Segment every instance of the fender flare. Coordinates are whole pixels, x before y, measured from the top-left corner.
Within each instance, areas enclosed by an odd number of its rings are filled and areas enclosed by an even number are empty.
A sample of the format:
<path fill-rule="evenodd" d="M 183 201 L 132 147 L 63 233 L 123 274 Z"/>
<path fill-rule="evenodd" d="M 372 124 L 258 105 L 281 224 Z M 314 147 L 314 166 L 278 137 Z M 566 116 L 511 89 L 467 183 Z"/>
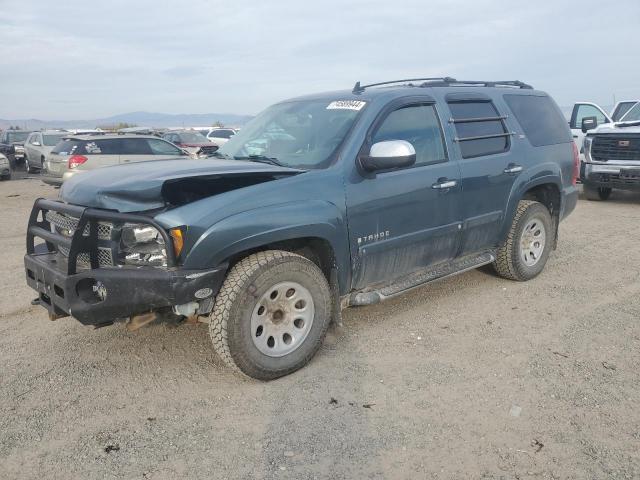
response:
<path fill-rule="evenodd" d="M 556 165 L 554 169 L 556 173 L 545 172 L 546 174 L 532 177 L 527 181 L 519 183 L 515 183 L 510 193 L 508 204 L 506 209 L 500 234 L 500 242 L 503 243 L 507 236 L 509 231 L 519 202 L 527 191 L 538 186 L 548 184 L 552 184 L 557 187 L 560 193 L 560 200 L 563 201 L 562 196 L 563 187 L 560 170 Z M 556 224 L 556 235 L 557 233 L 557 223 L 559 220 L 559 213 L 561 210 L 561 205 L 558 205 L 558 212 L 554 215 Z"/>
<path fill-rule="evenodd" d="M 184 261 L 185 268 L 212 268 L 225 262 L 230 258 L 244 251 L 255 249 L 277 242 L 311 237 L 326 240 L 333 250 L 337 272 L 338 287 L 341 292 L 348 288 L 350 280 L 350 258 L 347 227 L 342 214 L 337 206 L 327 201 L 311 200 L 303 203 L 295 203 L 291 202 L 254 209 L 229 216 L 217 222 L 206 230 L 194 244 Z"/>

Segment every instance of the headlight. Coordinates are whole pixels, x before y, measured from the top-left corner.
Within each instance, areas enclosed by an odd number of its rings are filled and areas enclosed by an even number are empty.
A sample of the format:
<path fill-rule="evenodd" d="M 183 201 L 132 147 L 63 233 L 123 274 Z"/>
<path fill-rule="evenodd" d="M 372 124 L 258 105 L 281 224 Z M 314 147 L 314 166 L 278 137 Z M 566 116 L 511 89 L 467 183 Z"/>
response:
<path fill-rule="evenodd" d="M 137 224 L 125 224 L 122 229 L 120 250 L 121 254 L 121 261 L 127 265 L 138 265 L 162 267 L 167 266 L 167 261 L 166 246 L 163 237 L 157 229 L 149 225 Z"/>
<path fill-rule="evenodd" d="M 588 136 L 584 138 L 583 145 L 583 151 L 585 158 L 586 161 L 589 162 L 591 161 L 591 157 L 590 152 L 593 139 L 593 138 Z"/>

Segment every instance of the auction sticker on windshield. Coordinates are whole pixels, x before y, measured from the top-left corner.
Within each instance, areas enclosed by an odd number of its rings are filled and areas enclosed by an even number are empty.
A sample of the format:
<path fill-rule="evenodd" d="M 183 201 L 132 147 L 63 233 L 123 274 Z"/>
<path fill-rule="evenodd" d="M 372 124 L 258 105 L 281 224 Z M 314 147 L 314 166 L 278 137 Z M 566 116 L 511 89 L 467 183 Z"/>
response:
<path fill-rule="evenodd" d="M 340 100 L 338 101 L 334 101 L 329 104 L 325 109 L 344 109 L 355 110 L 359 111 L 364 107 L 366 103 L 365 101 L 347 100 Z"/>

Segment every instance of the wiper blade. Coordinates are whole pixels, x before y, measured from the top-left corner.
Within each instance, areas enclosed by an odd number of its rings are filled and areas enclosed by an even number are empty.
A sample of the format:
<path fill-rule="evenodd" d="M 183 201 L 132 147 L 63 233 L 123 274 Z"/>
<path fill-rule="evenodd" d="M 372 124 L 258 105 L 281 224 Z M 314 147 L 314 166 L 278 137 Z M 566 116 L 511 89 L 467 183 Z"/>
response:
<path fill-rule="evenodd" d="M 229 154 L 225 154 L 221 152 L 217 151 L 216 151 L 207 155 L 207 157 L 212 157 L 221 158 L 230 159 L 232 158 Z"/>
<path fill-rule="evenodd" d="M 277 158 L 273 157 L 269 157 L 262 155 L 251 155 L 247 156 L 235 156 L 234 159 L 239 160 L 246 160 L 269 164 L 277 166 L 286 167 L 286 165 L 282 164 Z"/>

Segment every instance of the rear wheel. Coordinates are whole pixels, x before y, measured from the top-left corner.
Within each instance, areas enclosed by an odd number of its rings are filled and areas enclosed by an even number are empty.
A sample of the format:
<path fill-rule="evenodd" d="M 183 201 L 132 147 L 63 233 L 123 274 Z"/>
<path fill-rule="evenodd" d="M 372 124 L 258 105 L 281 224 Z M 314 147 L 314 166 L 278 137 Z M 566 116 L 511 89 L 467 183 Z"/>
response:
<path fill-rule="evenodd" d="M 610 196 L 613 188 L 607 187 L 597 187 L 591 186 L 584 184 L 583 187 L 585 198 L 589 200 L 596 201 L 602 200 L 603 201 L 607 200 Z"/>
<path fill-rule="evenodd" d="M 321 345 L 329 325 L 331 312 L 331 294 L 326 278 L 316 264 L 306 258 L 290 252 L 273 250 L 253 254 L 240 261 L 230 271 L 217 297 L 210 323 L 210 333 L 215 350 L 224 362 L 236 371 L 260 380 L 270 380 L 294 372 L 309 362 Z"/>
<path fill-rule="evenodd" d="M 538 201 L 524 200 L 519 202 L 506 242 L 497 252 L 497 258 L 493 265 L 497 273 L 501 276 L 513 280 L 524 281 L 534 278 L 543 270 L 549 256 L 554 236 L 554 228 L 551 216 L 548 209 Z"/>

